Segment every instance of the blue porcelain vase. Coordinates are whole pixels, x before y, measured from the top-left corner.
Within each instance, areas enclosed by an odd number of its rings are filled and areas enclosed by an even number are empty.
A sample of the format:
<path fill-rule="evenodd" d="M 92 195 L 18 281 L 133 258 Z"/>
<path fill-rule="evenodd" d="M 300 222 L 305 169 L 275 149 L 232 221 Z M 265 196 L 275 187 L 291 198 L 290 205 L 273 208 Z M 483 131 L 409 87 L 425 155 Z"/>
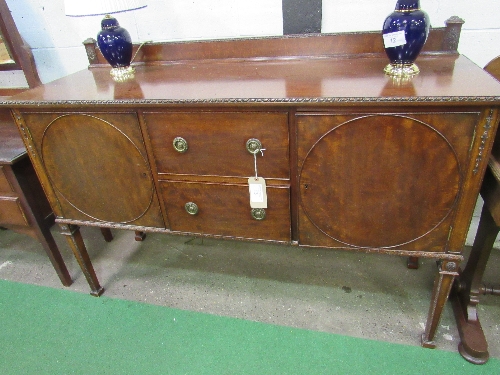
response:
<path fill-rule="evenodd" d="M 97 43 L 101 52 L 104 57 L 113 68 L 110 73 L 116 81 L 125 80 L 134 74 L 134 70 L 130 65 L 132 57 L 133 47 L 132 41 L 129 32 L 119 25 L 118 21 L 114 17 L 107 15 L 101 22 L 101 26 L 102 30 L 97 34 Z"/>
<path fill-rule="evenodd" d="M 382 32 L 384 41 L 385 51 L 391 63 L 383 70 L 388 74 L 394 76 L 411 76 L 419 73 L 419 69 L 414 63 L 425 43 L 429 34 L 430 22 L 427 13 L 421 10 L 419 0 L 398 0 L 396 4 L 394 12 L 385 19 Z"/>

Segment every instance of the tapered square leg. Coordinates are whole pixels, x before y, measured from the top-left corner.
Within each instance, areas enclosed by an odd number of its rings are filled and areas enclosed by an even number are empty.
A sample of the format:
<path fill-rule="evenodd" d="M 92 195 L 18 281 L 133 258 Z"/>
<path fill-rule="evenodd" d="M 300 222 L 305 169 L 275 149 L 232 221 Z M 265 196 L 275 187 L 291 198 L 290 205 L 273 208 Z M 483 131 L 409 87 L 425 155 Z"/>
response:
<path fill-rule="evenodd" d="M 454 279 L 457 275 L 458 265 L 455 261 L 442 261 L 439 267 L 440 267 L 439 272 L 435 280 L 431 300 L 426 326 L 421 338 L 421 346 L 428 348 L 435 348 L 435 342 L 433 341 L 441 316 L 444 307 L 446 303 L 452 287 Z"/>
<path fill-rule="evenodd" d="M 104 288 L 100 286 L 100 285 L 91 262 L 86 248 L 84 243 L 78 226 L 74 225 L 61 224 L 62 234 L 66 236 L 67 241 L 71 248 L 79 264 L 81 269 L 84 274 L 91 289 L 90 295 L 99 296 L 104 292 Z"/>
<path fill-rule="evenodd" d="M 102 234 L 106 242 L 111 242 L 113 240 L 113 236 L 111 230 L 108 228 L 100 228 Z"/>
<path fill-rule="evenodd" d="M 135 240 L 138 241 L 143 241 L 145 239 L 146 235 L 146 233 L 142 231 L 135 231 Z"/>

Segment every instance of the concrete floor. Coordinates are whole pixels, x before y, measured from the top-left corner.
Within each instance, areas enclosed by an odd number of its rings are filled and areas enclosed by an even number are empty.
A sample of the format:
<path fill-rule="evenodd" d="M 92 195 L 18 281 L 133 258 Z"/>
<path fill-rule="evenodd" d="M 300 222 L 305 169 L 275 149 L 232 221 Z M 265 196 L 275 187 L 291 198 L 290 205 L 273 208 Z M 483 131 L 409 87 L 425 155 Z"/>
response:
<path fill-rule="evenodd" d="M 393 256 L 325 250 L 306 250 L 295 247 L 155 234 L 148 234 L 144 242 L 135 242 L 133 232 L 113 230 L 115 240 L 106 244 L 98 228 L 82 228 L 82 233 L 98 276 L 105 289 L 106 296 L 287 326 L 297 327 L 402 344 L 418 345 L 427 315 L 432 285 L 437 268 L 434 260 L 422 260 L 420 270 L 407 270 L 406 258 Z M 29 237 L 6 230 L 0 231 L 0 278 L 83 293 L 89 293 L 89 288 L 65 240 L 55 225 L 52 230 L 75 283 L 67 288 L 62 286 L 41 246 Z M 492 357 L 500 358 L 500 298 L 493 296 L 482 296 L 479 309 L 481 321 L 487 337 Z M 436 337 L 437 349 L 456 352 L 459 338 L 450 304 L 447 304 Z M 498 270 L 500 251 L 494 250 L 485 282 L 499 283 Z"/>

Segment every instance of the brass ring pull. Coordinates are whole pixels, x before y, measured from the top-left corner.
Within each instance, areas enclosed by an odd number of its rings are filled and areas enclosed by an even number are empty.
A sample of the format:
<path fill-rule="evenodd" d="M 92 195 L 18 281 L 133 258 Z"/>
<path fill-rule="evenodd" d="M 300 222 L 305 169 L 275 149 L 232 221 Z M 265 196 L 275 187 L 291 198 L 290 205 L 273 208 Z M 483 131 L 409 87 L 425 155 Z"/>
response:
<path fill-rule="evenodd" d="M 187 213 L 191 215 L 195 215 L 198 213 L 199 209 L 197 205 L 193 202 L 189 202 L 185 204 L 185 209 Z"/>
<path fill-rule="evenodd" d="M 246 142 L 246 150 L 252 154 L 257 154 L 262 148 L 262 144 L 258 139 L 252 138 Z"/>
<path fill-rule="evenodd" d="M 180 153 L 184 153 L 188 150 L 188 146 L 187 142 L 184 138 L 180 137 L 176 137 L 173 141 L 173 146 L 176 151 Z"/>
<path fill-rule="evenodd" d="M 252 217 L 256 220 L 264 220 L 266 216 L 266 212 L 265 209 L 261 208 L 253 208 L 251 211 L 251 213 Z"/>

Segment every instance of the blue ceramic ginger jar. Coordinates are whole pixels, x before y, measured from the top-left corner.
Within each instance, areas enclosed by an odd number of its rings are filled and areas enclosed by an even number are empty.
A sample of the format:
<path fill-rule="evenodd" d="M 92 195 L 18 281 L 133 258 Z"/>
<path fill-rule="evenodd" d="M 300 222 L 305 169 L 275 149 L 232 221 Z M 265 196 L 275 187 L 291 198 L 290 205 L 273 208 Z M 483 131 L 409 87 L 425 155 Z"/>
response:
<path fill-rule="evenodd" d="M 97 36 L 97 43 L 101 52 L 104 57 L 113 68 L 111 74 L 115 80 L 121 81 L 129 78 L 134 74 L 134 69 L 130 65 L 132 58 L 133 46 L 130 34 L 127 30 L 120 26 L 116 18 L 108 15 L 101 21 L 101 30 Z"/>
<path fill-rule="evenodd" d="M 99 47 L 103 55 L 110 64 L 114 67 L 124 67 L 129 65 L 132 57 L 132 41 L 129 32 L 121 27 L 115 17 L 107 16 L 102 20 L 101 25 L 102 30 L 99 33 L 97 37 Z"/>
<path fill-rule="evenodd" d="M 430 22 L 427 13 L 421 10 L 419 0 L 398 0 L 394 11 L 385 19 L 382 32 L 384 41 L 385 50 L 390 62 L 385 69 L 386 74 L 394 76 L 412 76 L 419 73 L 419 69 L 414 63 L 425 43 L 429 34 Z"/>

